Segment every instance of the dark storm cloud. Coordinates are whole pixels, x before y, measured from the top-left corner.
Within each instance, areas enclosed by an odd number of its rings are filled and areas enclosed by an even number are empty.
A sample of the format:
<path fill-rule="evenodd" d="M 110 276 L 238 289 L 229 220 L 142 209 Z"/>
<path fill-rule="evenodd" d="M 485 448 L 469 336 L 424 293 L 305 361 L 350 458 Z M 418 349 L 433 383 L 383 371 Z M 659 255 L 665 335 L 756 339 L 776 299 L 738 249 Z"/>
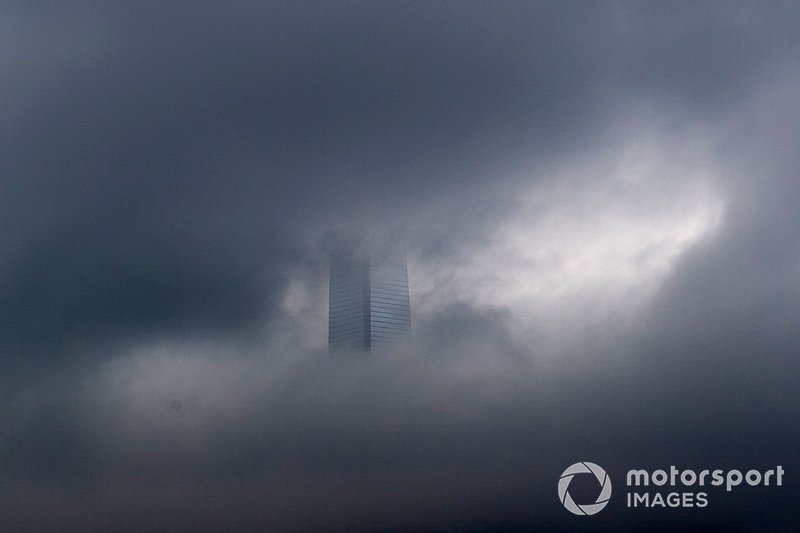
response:
<path fill-rule="evenodd" d="M 618 480 L 628 467 L 677 465 L 746 467 L 795 462 L 798 287 L 797 153 L 798 7 L 794 3 L 754 4 L 276 2 L 272 3 L 46 4 L 4 6 L 0 18 L 1 70 L 0 345 L 4 406 L 0 419 L 0 513 L 9 529 L 464 528 L 576 527 L 554 503 L 555 481 L 565 466 L 594 454 Z M 417 265 L 414 344 L 383 357 L 335 361 L 324 352 L 325 251 L 340 235 L 362 226 L 404 238 Z M 725 526 L 723 511 L 735 514 L 742 527 L 787 526 L 788 491 L 757 497 L 765 524 L 736 512 L 735 498 L 696 520 Z M 629 190 L 613 181 L 615 164 L 645 177 Z M 626 518 L 617 508 L 593 524 L 613 529 Z M 544 289 L 524 276 L 529 267 L 550 276 Z M 596 244 L 603 253 L 575 258 L 574 248 Z M 525 247 L 554 251 L 527 263 Z M 652 134 L 655 156 L 635 143 Z M 526 204 L 530 189 L 554 193 Z M 651 296 L 633 299 L 641 287 L 653 287 Z M 629 164 L 625 151 L 646 154 Z M 672 525 L 696 526 L 681 515 Z"/>

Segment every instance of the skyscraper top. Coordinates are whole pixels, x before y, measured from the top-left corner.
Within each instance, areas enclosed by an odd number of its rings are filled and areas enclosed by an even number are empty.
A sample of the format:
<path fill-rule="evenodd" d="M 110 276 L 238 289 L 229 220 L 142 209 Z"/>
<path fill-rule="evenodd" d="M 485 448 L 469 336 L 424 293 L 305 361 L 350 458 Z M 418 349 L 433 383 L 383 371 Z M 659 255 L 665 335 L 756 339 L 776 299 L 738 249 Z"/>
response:
<path fill-rule="evenodd" d="M 348 348 L 356 350 L 368 351 L 376 347 L 393 344 L 408 334 L 410 328 L 410 308 L 408 279 L 405 254 L 397 250 L 341 246 L 332 252 L 330 261 L 329 344 L 331 351 Z"/>

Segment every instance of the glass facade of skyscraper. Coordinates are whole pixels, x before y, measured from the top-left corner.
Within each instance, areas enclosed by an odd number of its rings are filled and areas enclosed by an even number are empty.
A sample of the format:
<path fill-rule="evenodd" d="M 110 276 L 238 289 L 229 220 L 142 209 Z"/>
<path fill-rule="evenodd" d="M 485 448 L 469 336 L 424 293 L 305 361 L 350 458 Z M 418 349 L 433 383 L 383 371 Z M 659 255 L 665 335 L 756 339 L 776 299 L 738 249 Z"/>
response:
<path fill-rule="evenodd" d="M 400 253 L 365 254 L 359 255 L 340 251 L 331 255 L 329 305 L 329 345 L 331 349 L 346 348 L 365 350 L 394 343 L 405 336 L 410 329 L 410 307 L 407 268 L 404 255 Z"/>
<path fill-rule="evenodd" d="M 377 346 L 392 343 L 405 336 L 410 328 L 410 308 L 408 278 L 405 257 L 399 254 L 392 255 L 372 255 L 370 262 L 369 276 L 370 346 Z"/>

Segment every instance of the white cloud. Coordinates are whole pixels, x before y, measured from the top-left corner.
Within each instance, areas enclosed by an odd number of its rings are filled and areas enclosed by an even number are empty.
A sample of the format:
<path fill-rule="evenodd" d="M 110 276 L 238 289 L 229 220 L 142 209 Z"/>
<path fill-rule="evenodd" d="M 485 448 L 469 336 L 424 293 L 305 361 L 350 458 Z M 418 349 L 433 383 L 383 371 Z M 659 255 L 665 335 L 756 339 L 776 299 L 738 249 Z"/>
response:
<path fill-rule="evenodd" d="M 415 261 L 417 311 L 425 314 L 455 301 L 467 301 L 476 306 L 509 309 L 520 333 L 559 337 L 563 333 L 613 324 L 627 324 L 653 296 L 684 253 L 705 236 L 709 236 L 720 223 L 725 202 L 716 185 L 715 169 L 703 148 L 709 144 L 700 137 L 677 142 L 649 131 L 635 135 L 600 152 L 592 153 L 578 161 L 556 167 L 549 179 L 536 179 L 534 185 L 524 188 L 512 213 L 491 233 L 483 245 L 461 250 L 454 264 Z"/>

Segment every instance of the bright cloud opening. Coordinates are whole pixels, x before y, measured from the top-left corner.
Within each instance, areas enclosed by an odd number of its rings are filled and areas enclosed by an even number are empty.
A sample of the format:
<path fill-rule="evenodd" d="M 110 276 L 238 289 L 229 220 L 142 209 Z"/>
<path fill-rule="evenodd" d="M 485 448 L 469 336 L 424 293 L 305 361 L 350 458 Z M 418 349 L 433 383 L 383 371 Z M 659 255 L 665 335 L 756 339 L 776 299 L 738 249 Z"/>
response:
<path fill-rule="evenodd" d="M 556 169 L 551 179 L 540 180 L 523 191 L 512 214 L 490 235 L 483 246 L 462 250 L 457 264 L 417 264 L 423 286 L 417 288 L 418 311 L 431 312 L 458 299 L 482 307 L 510 309 L 520 331 L 535 330 L 538 335 L 611 322 L 626 324 L 641 310 L 675 267 L 680 257 L 701 239 L 710 235 L 720 225 L 725 203 L 715 184 L 715 177 L 703 158 L 645 136 L 645 140 L 634 142 L 605 154 L 595 154 L 583 161 Z"/>

